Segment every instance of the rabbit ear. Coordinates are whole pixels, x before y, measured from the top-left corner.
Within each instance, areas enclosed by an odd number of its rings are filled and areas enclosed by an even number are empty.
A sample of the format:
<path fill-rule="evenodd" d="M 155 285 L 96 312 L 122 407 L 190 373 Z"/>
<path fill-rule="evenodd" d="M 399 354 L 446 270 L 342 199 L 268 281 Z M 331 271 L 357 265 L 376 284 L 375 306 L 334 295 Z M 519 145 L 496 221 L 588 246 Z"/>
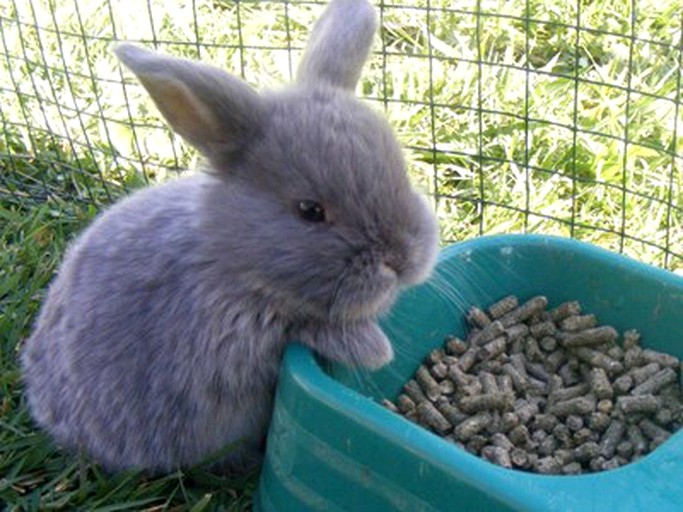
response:
<path fill-rule="evenodd" d="M 364 64 L 368 56 L 377 26 L 376 14 L 371 4 L 366 0 L 332 0 L 315 25 L 309 38 L 308 45 L 297 71 L 297 81 L 303 84 L 313 84 L 324 83 L 350 90 L 354 90 L 359 79 Z"/>
<path fill-rule="evenodd" d="M 114 50 L 118 58 L 134 73 L 153 99 L 159 110 L 174 130 L 209 158 L 218 154 L 237 151 L 258 126 L 263 108 L 261 99 L 255 91 L 241 80 L 219 69 L 200 63 L 160 54 L 128 44 L 122 44 Z"/>

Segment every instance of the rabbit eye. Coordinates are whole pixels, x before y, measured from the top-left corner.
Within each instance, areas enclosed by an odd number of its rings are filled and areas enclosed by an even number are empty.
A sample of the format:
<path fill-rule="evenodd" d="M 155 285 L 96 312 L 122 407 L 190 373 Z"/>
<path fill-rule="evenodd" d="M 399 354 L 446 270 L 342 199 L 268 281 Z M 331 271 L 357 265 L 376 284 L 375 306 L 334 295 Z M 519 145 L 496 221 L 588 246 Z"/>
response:
<path fill-rule="evenodd" d="M 309 200 L 300 200 L 296 206 L 299 217 L 308 222 L 324 222 L 326 219 L 324 207 L 319 203 Z"/>

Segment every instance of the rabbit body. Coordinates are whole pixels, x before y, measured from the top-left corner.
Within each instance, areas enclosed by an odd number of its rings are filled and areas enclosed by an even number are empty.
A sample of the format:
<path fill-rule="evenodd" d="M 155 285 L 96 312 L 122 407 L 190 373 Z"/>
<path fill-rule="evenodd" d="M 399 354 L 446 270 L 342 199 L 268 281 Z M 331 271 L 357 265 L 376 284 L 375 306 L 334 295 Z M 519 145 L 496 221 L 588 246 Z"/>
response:
<path fill-rule="evenodd" d="M 228 444 L 239 442 L 224 462 L 236 470 L 255 464 L 267 423 L 277 369 L 284 340 L 284 327 L 269 305 L 246 293 L 238 275 L 222 278 L 213 274 L 212 257 L 203 250 L 202 219 L 197 209 L 203 193 L 215 178 L 198 175 L 142 191 L 114 206 L 91 226 L 69 251 L 51 288 L 33 335 L 24 353 L 29 403 L 38 423 L 48 428 L 58 442 L 68 448 L 86 451 L 111 471 L 133 467 L 170 471 L 177 465 L 191 465 Z"/>
<path fill-rule="evenodd" d="M 317 24 L 294 85 L 275 92 L 258 94 L 237 78 L 205 65 L 161 55 L 127 45 L 116 50 L 121 60 L 137 75 L 173 128 L 201 151 L 209 162 L 206 171 L 142 190 L 110 207 L 70 246 L 21 356 L 29 408 L 36 421 L 67 449 L 84 451 L 111 471 L 135 467 L 159 472 L 194 464 L 229 445 L 220 467 L 239 472 L 259 463 L 268 424 L 281 354 L 288 340 L 299 340 L 326 358 L 373 369 L 392 360 L 393 350 L 375 320 L 390 307 L 400 288 L 424 281 L 433 267 L 438 245 L 437 226 L 431 209 L 410 185 L 398 143 L 386 121 L 352 95 L 375 30 L 372 10 L 365 0 L 334 0 Z"/>

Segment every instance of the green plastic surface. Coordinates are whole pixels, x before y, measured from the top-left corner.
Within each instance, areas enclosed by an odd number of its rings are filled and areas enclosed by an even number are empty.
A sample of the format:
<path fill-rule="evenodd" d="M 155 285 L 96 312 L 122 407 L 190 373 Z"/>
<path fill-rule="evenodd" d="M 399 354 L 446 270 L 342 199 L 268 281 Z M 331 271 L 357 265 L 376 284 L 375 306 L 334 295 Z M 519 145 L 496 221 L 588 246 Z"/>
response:
<path fill-rule="evenodd" d="M 683 357 L 683 279 L 670 273 L 572 239 L 530 235 L 510 235 L 479 238 L 443 249 L 435 274 L 428 283 L 405 292 L 382 325 L 396 348 L 396 361 L 374 374 L 332 365 L 324 370 L 308 349 L 295 345 L 286 350 L 255 508 L 263 512 L 348 511 L 435 511 L 440 510 L 523 511 L 683 511 L 683 431 L 676 434 L 648 456 L 616 470 L 577 476 L 545 476 L 501 468 L 474 456 L 381 407 L 376 399 L 395 396 L 430 349 L 441 346 L 445 334 L 465 335 L 464 312 L 471 305 L 486 306 L 505 295 L 514 294 L 522 300 L 538 294 L 547 295 L 551 307 L 567 300 L 581 300 L 584 310 L 596 314 L 601 324 L 610 324 L 621 330 L 636 328 L 643 334 L 643 345 Z"/>

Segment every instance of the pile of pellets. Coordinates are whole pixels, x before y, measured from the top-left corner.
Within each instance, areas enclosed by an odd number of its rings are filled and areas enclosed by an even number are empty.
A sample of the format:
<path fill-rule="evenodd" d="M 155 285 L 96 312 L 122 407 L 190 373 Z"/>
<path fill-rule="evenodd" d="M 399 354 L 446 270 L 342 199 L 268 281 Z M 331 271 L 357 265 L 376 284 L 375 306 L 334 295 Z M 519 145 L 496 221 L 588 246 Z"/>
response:
<path fill-rule="evenodd" d="M 508 296 L 489 307 L 487 313 L 475 306 L 468 311 L 467 319 L 471 327 L 467 340 L 448 336 L 443 348 L 433 350 L 394 402 L 384 401 L 385 406 L 487 460 L 505 467 L 545 474 L 571 475 L 612 469 L 637 460 L 667 440 L 683 423 L 679 359 L 671 355 L 641 347 L 639 333 L 633 329 L 620 334 L 611 326 L 599 326 L 594 315 L 583 313 L 578 301 L 566 302 L 549 311 L 545 296 L 537 296 L 520 305 L 515 296 Z"/>

